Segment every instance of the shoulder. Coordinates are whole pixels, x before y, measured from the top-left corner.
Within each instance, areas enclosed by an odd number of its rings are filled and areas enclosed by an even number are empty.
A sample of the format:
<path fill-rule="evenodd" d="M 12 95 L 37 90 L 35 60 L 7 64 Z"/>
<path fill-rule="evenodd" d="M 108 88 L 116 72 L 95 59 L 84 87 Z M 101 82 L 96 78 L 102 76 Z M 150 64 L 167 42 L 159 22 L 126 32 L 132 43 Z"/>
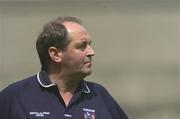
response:
<path fill-rule="evenodd" d="M 98 83 L 86 81 L 85 82 L 90 90 L 92 94 L 96 95 L 102 98 L 102 99 L 105 103 L 108 102 L 114 102 L 115 100 L 114 99 L 108 91 L 104 86 Z M 107 98 L 104 98 L 105 97 Z"/>
<path fill-rule="evenodd" d="M 89 88 L 91 92 L 98 94 L 102 96 L 106 96 L 104 95 L 109 96 L 111 97 L 109 93 L 106 88 L 102 85 L 94 82 L 85 81 L 85 82 Z"/>
<path fill-rule="evenodd" d="M 36 77 L 34 76 L 36 75 L 32 76 L 31 76 L 20 81 L 18 81 L 14 83 L 11 84 L 0 92 L 0 100 L 6 97 L 11 97 L 15 96 L 15 97 L 21 93 L 25 91 L 25 89 L 29 87 L 34 83 L 36 83 L 34 81 Z"/>
<path fill-rule="evenodd" d="M 16 115 L 15 111 L 18 110 L 20 110 L 20 98 L 22 98 L 24 94 L 25 94 L 29 87 L 30 87 L 37 81 L 34 81 L 35 77 L 36 76 L 33 76 L 29 77 L 25 79 L 14 83 L 10 85 L 6 88 L 0 92 L 0 118 L 3 119 L 11 119 L 15 118 L 14 116 Z"/>
<path fill-rule="evenodd" d="M 120 106 L 116 101 L 111 95 L 105 88 L 105 87 L 97 83 L 91 82 L 87 82 L 86 80 L 86 83 L 91 91 L 96 94 L 99 95 L 106 106 L 109 112 L 113 118 L 120 119 L 118 118 L 122 119 L 120 118 L 124 119 L 128 119 L 127 115 L 125 113 Z"/>
<path fill-rule="evenodd" d="M 100 84 L 93 82 L 85 81 L 85 82 L 90 89 L 90 90 L 98 92 L 96 91 L 107 91 L 104 86 L 103 86 Z"/>

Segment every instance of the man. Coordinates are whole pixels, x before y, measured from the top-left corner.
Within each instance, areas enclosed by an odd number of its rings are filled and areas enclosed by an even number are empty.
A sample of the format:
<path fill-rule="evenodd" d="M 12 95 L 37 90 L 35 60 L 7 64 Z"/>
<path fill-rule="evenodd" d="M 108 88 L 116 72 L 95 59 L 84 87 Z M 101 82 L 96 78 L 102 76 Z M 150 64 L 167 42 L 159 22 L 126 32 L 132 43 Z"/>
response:
<path fill-rule="evenodd" d="M 46 119 L 110 119 L 129 119 L 117 103 L 106 90 L 100 85 L 95 83 L 84 81 L 85 77 L 91 74 L 92 58 L 95 53 L 91 47 L 91 39 L 87 31 L 78 19 L 71 17 L 59 17 L 59 18 L 46 24 L 36 43 L 36 46 L 42 67 L 40 72 L 35 75 L 21 81 L 15 83 L 11 85 L 5 89 L 0 93 L 0 119 L 37 119 L 41 118 Z"/>

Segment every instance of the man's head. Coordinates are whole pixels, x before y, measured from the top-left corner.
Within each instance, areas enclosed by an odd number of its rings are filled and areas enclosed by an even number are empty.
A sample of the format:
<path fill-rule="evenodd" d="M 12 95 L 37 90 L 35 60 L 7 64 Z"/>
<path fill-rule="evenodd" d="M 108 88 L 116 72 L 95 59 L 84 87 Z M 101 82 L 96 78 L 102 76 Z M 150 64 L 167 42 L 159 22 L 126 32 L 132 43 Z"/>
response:
<path fill-rule="evenodd" d="M 68 34 L 66 29 L 64 25 L 62 24 L 66 21 L 69 21 L 74 22 L 80 24 L 81 24 L 80 20 L 77 19 L 72 17 L 59 17 L 59 18 L 53 21 L 51 21 L 45 25 L 42 31 L 38 37 L 36 44 L 36 48 L 39 56 L 42 67 L 43 70 L 47 70 L 49 64 L 51 60 L 48 53 L 48 49 L 53 46 L 62 50 L 65 48 L 68 43 L 68 37 L 67 39 Z"/>
<path fill-rule="evenodd" d="M 72 17 L 59 17 L 59 18 L 46 24 L 42 32 L 39 36 L 37 41 L 36 46 L 40 59 L 42 65 L 42 69 L 47 71 L 49 66 L 53 63 L 58 64 L 62 68 L 62 72 L 67 73 L 82 74 L 87 75 L 91 73 L 91 58 L 94 54 L 94 52 L 90 46 L 91 41 L 88 33 L 86 29 L 82 26 L 81 21 L 77 19 Z"/>

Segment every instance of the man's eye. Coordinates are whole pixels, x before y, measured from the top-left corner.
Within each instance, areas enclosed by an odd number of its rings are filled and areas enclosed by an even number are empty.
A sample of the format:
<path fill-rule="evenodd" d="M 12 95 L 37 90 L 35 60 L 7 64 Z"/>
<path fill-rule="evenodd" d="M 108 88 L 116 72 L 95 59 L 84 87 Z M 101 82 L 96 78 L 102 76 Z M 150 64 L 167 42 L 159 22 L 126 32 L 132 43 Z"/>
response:
<path fill-rule="evenodd" d="M 90 43 L 92 42 L 83 42 L 79 44 L 78 43 L 77 48 L 78 48 L 82 50 L 86 49 L 87 46 L 92 44 Z"/>
<path fill-rule="evenodd" d="M 82 44 L 78 44 L 77 47 L 79 49 L 85 50 L 84 49 L 86 48 L 87 44 L 88 43 L 80 43 Z"/>
<path fill-rule="evenodd" d="M 87 43 L 84 43 L 80 46 L 82 47 L 86 47 L 87 45 Z"/>

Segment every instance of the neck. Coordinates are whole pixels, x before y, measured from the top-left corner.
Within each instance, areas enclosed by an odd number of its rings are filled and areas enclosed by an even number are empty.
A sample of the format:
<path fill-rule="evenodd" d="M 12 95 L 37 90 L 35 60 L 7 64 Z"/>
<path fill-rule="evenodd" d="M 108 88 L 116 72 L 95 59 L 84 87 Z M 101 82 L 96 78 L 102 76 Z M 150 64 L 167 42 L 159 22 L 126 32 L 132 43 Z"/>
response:
<path fill-rule="evenodd" d="M 74 92 L 79 84 L 80 80 L 81 79 L 70 78 L 63 76 L 59 74 L 49 74 L 49 77 L 52 83 L 56 84 L 60 92 L 70 92 L 74 93 Z"/>
<path fill-rule="evenodd" d="M 62 67 L 60 66 L 56 64 L 54 65 L 49 65 L 48 69 L 47 73 L 48 71 L 49 78 L 53 84 L 56 84 L 59 90 L 59 92 L 70 92 L 74 93 L 74 92 L 79 84 L 79 82 L 87 75 L 81 74 L 79 74 L 68 71 L 63 70 L 63 71 L 58 67 Z"/>
<path fill-rule="evenodd" d="M 77 88 L 79 84 L 80 80 L 79 78 L 72 77 L 74 78 L 71 77 L 73 76 L 63 76 L 62 74 L 54 73 L 49 73 L 49 78 L 53 84 L 56 84 L 58 88 L 59 92 L 59 93 L 64 101 L 65 105 L 67 106 L 69 103 Z"/>

